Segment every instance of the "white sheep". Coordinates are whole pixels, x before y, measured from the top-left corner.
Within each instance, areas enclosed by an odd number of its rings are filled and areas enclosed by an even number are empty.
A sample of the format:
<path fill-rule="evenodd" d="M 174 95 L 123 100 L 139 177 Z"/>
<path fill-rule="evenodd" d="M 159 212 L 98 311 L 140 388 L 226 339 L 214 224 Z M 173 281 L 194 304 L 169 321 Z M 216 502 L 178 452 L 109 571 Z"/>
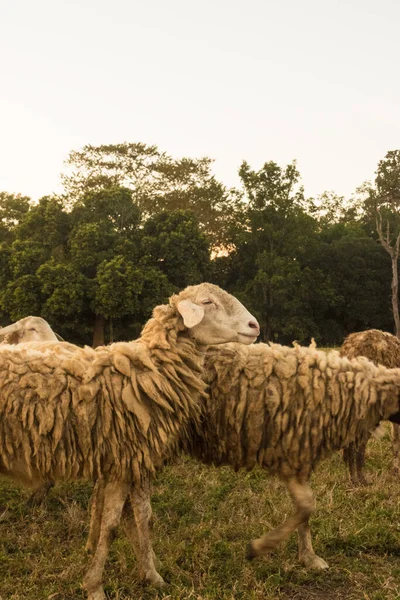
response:
<path fill-rule="evenodd" d="M 151 478 L 167 459 L 177 453 L 191 426 L 199 420 L 202 398 L 206 396 L 203 375 L 204 351 L 209 343 L 218 344 L 231 340 L 250 345 L 260 332 L 257 322 L 238 300 L 212 284 L 199 284 L 171 297 L 169 304 L 156 307 L 140 338 L 134 342 L 113 344 L 107 347 L 79 348 L 71 344 L 49 342 L 0 347 L 0 472 L 28 484 L 84 478 L 104 482 L 103 505 L 92 508 L 99 521 L 94 528 L 98 538 L 94 555 L 83 582 L 90 600 L 103 600 L 102 575 L 112 532 L 117 527 L 128 492 L 145 494 Z M 162 583 L 162 579 L 153 569 L 154 583 Z"/>
<path fill-rule="evenodd" d="M 37 341 L 57 341 L 61 338 L 53 331 L 48 323 L 43 318 L 35 316 L 28 316 L 17 321 L 3 328 L 0 328 L 0 343 L 16 344 Z"/>
<path fill-rule="evenodd" d="M 3 328 L 0 328 L 0 343 L 7 344 L 16 344 L 49 341 L 62 341 L 61 337 L 53 331 L 48 322 L 41 317 L 35 316 L 28 316 L 17 321 Z M 48 492 L 54 486 L 53 482 L 49 481 L 37 488 L 30 496 L 28 500 L 28 504 L 37 505 L 41 503 Z"/>
<path fill-rule="evenodd" d="M 353 359 L 341 358 L 338 352 L 326 354 L 313 348 L 258 344 L 246 347 L 234 344 L 208 348 L 205 364 L 211 394 L 203 400 L 201 427 L 194 426 L 189 442 L 188 452 L 206 463 L 251 469 L 257 464 L 280 478 L 286 484 L 296 510 L 278 528 L 251 542 L 248 549 L 248 559 L 271 552 L 296 529 L 298 529 L 299 559 L 307 568 L 326 569 L 328 564 L 314 553 L 308 519 L 316 506 L 308 479 L 318 462 L 362 436 L 382 419 L 390 419 L 400 423 L 400 369 L 388 369 L 375 365 L 364 358 Z M 142 497 L 131 497 L 131 502 L 125 506 L 127 532 L 139 557 L 141 569 L 145 572 L 150 568 L 153 560 L 148 538 L 148 523 L 151 512 L 149 496 L 142 493 Z M 139 553 L 138 548 L 147 547 L 147 554 Z"/>

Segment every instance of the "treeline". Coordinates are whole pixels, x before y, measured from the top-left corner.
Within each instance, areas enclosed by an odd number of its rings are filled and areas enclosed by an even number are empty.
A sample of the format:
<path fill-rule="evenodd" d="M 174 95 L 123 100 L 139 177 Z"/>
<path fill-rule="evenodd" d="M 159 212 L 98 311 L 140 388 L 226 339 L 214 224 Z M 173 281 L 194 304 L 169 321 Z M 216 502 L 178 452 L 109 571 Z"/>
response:
<path fill-rule="evenodd" d="M 257 172 L 245 162 L 240 167 L 241 188 L 229 190 L 211 174 L 211 159 L 174 159 L 153 146 L 127 144 L 87 147 L 68 156 L 68 173 L 63 175 L 64 195 L 43 197 L 36 203 L 18 194 L 0 192 L 0 316 L 2 325 L 30 314 L 44 316 L 56 331 L 71 342 L 95 344 L 136 337 L 155 304 L 162 303 L 174 291 L 205 280 L 215 282 L 238 296 L 261 321 L 262 339 L 290 343 L 295 339 L 306 344 L 313 336 L 320 345 L 339 345 L 348 332 L 375 327 L 393 332 L 399 239 L 400 151 L 390 151 L 378 165 L 374 184 L 365 184 L 350 201 L 329 192 L 316 199 L 305 198 L 295 163 L 283 167 L 269 161 Z"/>

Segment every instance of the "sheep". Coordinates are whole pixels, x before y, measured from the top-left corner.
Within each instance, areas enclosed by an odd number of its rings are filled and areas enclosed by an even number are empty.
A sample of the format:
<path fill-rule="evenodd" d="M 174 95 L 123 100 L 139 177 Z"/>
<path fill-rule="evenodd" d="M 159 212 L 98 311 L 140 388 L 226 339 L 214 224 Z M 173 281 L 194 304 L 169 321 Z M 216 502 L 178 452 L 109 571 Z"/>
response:
<path fill-rule="evenodd" d="M 251 559 L 275 549 L 297 528 L 300 562 L 307 568 L 323 569 L 328 568 L 326 561 L 315 554 L 312 544 L 309 519 L 316 505 L 309 484 L 310 475 L 319 462 L 337 450 L 345 447 L 384 418 L 400 423 L 400 369 L 389 369 L 376 365 L 362 357 L 350 360 L 333 351 L 328 354 L 312 348 L 260 344 L 245 347 L 230 343 L 208 349 L 205 362 L 206 379 L 210 386 L 210 395 L 203 398 L 200 429 L 197 425 L 186 439 L 185 451 L 207 464 L 230 465 L 237 470 L 243 467 L 249 470 L 258 465 L 280 478 L 285 484 L 291 496 L 295 510 L 279 527 L 249 544 L 246 556 Z M 151 515 L 150 499 L 142 492 L 142 497 L 130 497 L 130 502 L 125 505 L 125 526 L 143 570 L 147 571 L 154 559 L 149 542 L 147 521 Z M 142 547 L 147 547 L 147 554 L 138 552 Z"/>
<path fill-rule="evenodd" d="M 253 343 L 259 334 L 258 323 L 239 301 L 215 285 L 205 283 L 189 287 L 170 298 L 169 304 L 156 307 L 151 318 L 143 328 L 140 338 L 134 342 L 118 342 L 106 347 L 79 348 L 71 344 L 50 342 L 0 347 L 0 473 L 11 476 L 26 484 L 80 479 L 101 480 L 103 484 L 102 506 L 95 506 L 91 513 L 101 519 L 96 528 L 98 538 L 94 555 L 84 578 L 84 584 L 89 600 L 104 600 L 102 577 L 112 531 L 117 527 L 128 492 L 145 494 L 151 479 L 167 459 L 175 455 L 190 429 L 189 424 L 199 422 L 201 401 L 206 395 L 202 364 L 207 345 L 235 341 L 245 344 Z M 153 583 L 162 584 L 162 578 L 156 575 Z"/>
<path fill-rule="evenodd" d="M 0 328 L 0 343 L 12 344 L 29 343 L 39 341 L 63 341 L 61 337 L 53 331 L 48 322 L 41 317 L 33 316 L 28 316 L 17 321 L 3 328 Z M 54 486 L 53 482 L 48 481 L 33 492 L 28 499 L 28 505 L 37 505 L 41 503 L 49 491 Z"/>
<path fill-rule="evenodd" d="M 372 329 L 361 332 L 353 333 L 346 337 L 339 351 L 341 355 L 349 358 L 353 358 L 359 356 L 364 356 L 376 364 L 381 364 L 388 368 L 400 368 L 400 340 L 392 334 L 375 329 Z M 354 485 L 363 485 L 367 484 L 363 471 L 365 460 L 366 445 L 371 435 L 370 431 L 365 431 L 365 437 L 349 444 L 349 447 L 344 449 L 344 459 L 348 466 L 351 480 Z M 394 454 L 393 465 L 393 472 L 399 473 L 400 437 L 400 427 L 393 423 L 393 450 Z"/>
<path fill-rule="evenodd" d="M 55 333 L 53 331 L 48 323 L 43 318 L 34 316 L 28 316 L 17 321 L 3 328 L 0 328 L 0 343 L 15 344 L 36 341 L 57 341 L 62 338 Z"/>

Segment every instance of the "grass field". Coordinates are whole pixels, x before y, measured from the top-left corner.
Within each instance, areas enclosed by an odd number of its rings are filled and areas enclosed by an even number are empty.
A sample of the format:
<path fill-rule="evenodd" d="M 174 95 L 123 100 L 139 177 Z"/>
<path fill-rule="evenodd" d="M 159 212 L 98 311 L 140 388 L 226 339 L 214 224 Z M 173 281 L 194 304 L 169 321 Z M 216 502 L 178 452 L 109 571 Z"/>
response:
<path fill-rule="evenodd" d="M 244 558 L 246 542 L 279 523 L 290 509 L 290 502 L 280 484 L 260 470 L 236 473 L 227 468 L 209 468 L 185 458 L 164 470 L 155 483 L 153 498 L 155 521 L 153 536 L 155 549 L 162 563 L 161 571 L 169 586 L 162 594 L 138 582 L 134 555 L 123 533 L 114 541 L 104 575 L 105 590 L 109 598 L 115 600 L 149 600 L 163 597 L 167 600 L 238 600 L 313 599 L 384 600 L 400 598 L 400 480 L 390 472 L 391 460 L 390 439 L 386 437 L 369 445 L 367 473 L 371 486 L 361 489 L 352 489 L 339 454 L 320 464 L 312 480 L 317 499 L 317 508 L 312 524 L 316 552 L 328 561 L 330 568 L 327 572 L 308 572 L 297 563 L 295 534 L 274 556 L 249 563 Z M 77 600 L 85 597 L 81 584 L 87 561 L 84 550 L 88 524 L 88 503 L 91 489 L 87 484 L 73 484 L 55 487 L 41 507 L 27 508 L 28 492 L 5 480 L 0 480 L 0 595 L 2 600 Z"/>

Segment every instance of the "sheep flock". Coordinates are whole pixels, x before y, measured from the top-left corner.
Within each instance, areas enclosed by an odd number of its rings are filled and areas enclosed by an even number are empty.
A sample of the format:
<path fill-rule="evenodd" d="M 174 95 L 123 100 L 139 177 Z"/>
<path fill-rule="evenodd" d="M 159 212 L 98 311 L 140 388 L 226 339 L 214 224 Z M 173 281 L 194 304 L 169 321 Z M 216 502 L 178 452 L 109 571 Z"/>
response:
<path fill-rule="evenodd" d="M 163 585 L 150 540 L 151 480 L 169 459 L 183 451 L 204 463 L 250 470 L 257 466 L 278 477 L 288 489 L 295 510 L 279 526 L 251 542 L 246 552 L 249 559 L 272 552 L 297 528 L 299 559 L 306 568 L 325 569 L 329 565 L 313 551 L 309 520 L 316 505 L 308 480 L 319 462 L 338 450 L 365 450 L 366 441 L 382 419 L 400 423 L 400 369 L 386 360 L 386 349 L 381 356 L 376 354 L 377 338 L 369 337 L 365 344 L 376 347 L 374 356 L 360 348 L 352 354 L 344 344 L 340 351 L 322 352 L 311 346 L 290 348 L 276 344 L 253 344 L 259 332 L 258 322 L 237 299 L 212 284 L 199 284 L 171 297 L 168 305 L 156 307 L 138 340 L 92 349 L 49 339 L 11 339 L 12 329 L 0 329 L 0 375 L 0 472 L 35 488 L 56 481 L 87 479 L 95 483 L 87 548 L 93 556 L 83 582 L 90 600 L 104 600 L 102 576 L 112 534 L 121 519 L 133 547 L 142 579 L 154 585 Z"/>

